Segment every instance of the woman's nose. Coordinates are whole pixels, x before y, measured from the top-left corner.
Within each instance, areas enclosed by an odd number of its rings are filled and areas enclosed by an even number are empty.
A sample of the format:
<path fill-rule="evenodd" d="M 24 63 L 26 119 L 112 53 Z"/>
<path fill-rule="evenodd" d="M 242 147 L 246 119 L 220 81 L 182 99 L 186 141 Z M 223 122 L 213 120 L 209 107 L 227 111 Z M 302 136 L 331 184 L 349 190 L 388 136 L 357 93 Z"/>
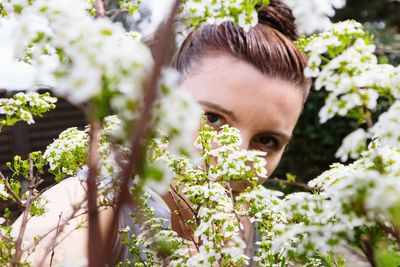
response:
<path fill-rule="evenodd" d="M 239 129 L 241 134 L 242 139 L 242 143 L 240 147 L 242 149 L 248 150 L 250 149 L 251 139 L 251 135 L 245 131 L 243 131 Z"/>

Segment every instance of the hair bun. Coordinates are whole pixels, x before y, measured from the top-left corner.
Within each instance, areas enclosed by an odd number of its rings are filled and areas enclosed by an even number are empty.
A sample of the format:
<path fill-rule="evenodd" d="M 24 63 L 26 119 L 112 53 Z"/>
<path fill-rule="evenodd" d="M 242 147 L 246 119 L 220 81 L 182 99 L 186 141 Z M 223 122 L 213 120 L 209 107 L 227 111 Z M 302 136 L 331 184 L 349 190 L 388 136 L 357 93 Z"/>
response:
<path fill-rule="evenodd" d="M 297 39 L 298 36 L 295 23 L 295 19 L 290 8 L 280 0 L 270 0 L 270 4 L 266 7 L 262 8 L 258 11 L 258 15 L 259 23 L 262 24 L 267 25 L 277 30 L 289 38 L 293 41 Z"/>

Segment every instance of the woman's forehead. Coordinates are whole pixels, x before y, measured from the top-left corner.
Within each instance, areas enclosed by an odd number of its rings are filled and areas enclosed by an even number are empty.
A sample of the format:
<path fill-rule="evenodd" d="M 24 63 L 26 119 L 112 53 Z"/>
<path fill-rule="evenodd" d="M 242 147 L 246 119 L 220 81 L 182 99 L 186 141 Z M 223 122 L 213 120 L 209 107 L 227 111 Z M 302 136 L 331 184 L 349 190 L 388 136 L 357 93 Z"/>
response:
<path fill-rule="evenodd" d="M 210 57 L 204 58 L 199 66 L 192 72 L 186 76 L 182 83 L 181 87 L 185 90 L 189 91 L 196 100 L 202 102 L 207 102 L 209 106 L 216 105 L 234 114 L 238 122 L 254 126 L 274 128 L 278 128 L 283 131 L 291 133 L 295 125 L 302 108 L 302 91 L 292 83 L 278 78 L 272 78 L 263 74 L 251 65 L 245 62 L 232 57 L 223 55 L 223 56 Z"/>

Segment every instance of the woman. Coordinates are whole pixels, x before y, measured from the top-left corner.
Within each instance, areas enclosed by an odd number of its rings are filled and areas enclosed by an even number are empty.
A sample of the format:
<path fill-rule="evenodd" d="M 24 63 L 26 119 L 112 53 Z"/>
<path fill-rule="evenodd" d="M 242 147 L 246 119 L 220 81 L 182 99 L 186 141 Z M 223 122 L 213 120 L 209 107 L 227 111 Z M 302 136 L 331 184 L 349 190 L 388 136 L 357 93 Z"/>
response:
<path fill-rule="evenodd" d="M 259 24 L 247 33 L 233 23 L 225 23 L 219 26 L 204 26 L 189 35 L 184 42 L 175 58 L 174 65 L 182 74 L 181 89 L 188 91 L 203 108 L 209 125 L 218 130 L 221 125 L 228 124 L 239 129 L 243 139 L 243 149 L 254 149 L 268 152 L 267 158 L 268 164 L 267 168 L 270 174 L 274 171 L 291 136 L 309 91 L 310 81 L 303 76 L 303 71 L 306 65 L 306 59 L 303 53 L 299 51 L 293 43 L 296 38 L 294 19 L 289 9 L 279 0 L 272 0 L 269 6 L 259 11 Z M 85 195 L 85 189 L 77 180 L 70 178 L 53 187 L 44 194 L 49 202 L 46 217 L 34 218 L 28 224 L 27 233 L 32 236 L 41 235 L 53 230 L 52 234 L 46 236 L 30 259 L 35 263 L 49 262 L 52 256 L 45 250 L 54 249 L 53 264 L 70 260 L 78 260 L 86 257 L 87 236 L 86 215 L 73 214 L 78 209 L 73 205 L 78 205 Z M 156 210 L 156 215 L 170 219 L 172 228 L 183 236 L 187 235 L 183 229 L 181 219 L 176 215 L 169 216 L 177 208 L 170 194 L 163 196 L 167 206 L 158 195 L 153 195 L 150 203 Z M 118 235 L 116 235 L 114 249 L 111 253 L 115 263 L 129 258 L 129 252 L 120 244 Z M 74 217 L 59 236 L 55 248 L 51 247 L 58 223 L 68 217 Z M 130 209 L 125 209 L 120 218 L 120 227 L 130 225 L 133 232 L 138 235 L 139 230 L 133 226 L 129 215 Z M 109 208 L 100 213 L 101 229 L 107 229 L 114 211 Z M 250 243 L 254 235 L 251 224 L 245 223 L 246 238 Z M 239 193 L 248 185 L 244 182 L 232 184 L 234 193 Z M 192 216 L 186 207 L 181 207 L 188 219 Z"/>

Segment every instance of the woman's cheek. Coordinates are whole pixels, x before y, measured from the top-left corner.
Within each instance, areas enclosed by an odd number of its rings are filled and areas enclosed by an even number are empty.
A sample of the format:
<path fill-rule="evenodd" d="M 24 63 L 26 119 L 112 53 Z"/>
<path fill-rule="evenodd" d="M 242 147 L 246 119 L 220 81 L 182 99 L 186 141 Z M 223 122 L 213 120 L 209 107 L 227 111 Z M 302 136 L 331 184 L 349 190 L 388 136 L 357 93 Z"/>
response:
<path fill-rule="evenodd" d="M 267 174 L 269 178 L 272 178 L 272 175 L 279 163 L 281 159 L 283 151 L 278 152 L 270 153 L 266 158 L 267 164 L 266 166 L 267 170 Z M 262 181 L 264 182 L 266 178 L 263 178 Z"/>

